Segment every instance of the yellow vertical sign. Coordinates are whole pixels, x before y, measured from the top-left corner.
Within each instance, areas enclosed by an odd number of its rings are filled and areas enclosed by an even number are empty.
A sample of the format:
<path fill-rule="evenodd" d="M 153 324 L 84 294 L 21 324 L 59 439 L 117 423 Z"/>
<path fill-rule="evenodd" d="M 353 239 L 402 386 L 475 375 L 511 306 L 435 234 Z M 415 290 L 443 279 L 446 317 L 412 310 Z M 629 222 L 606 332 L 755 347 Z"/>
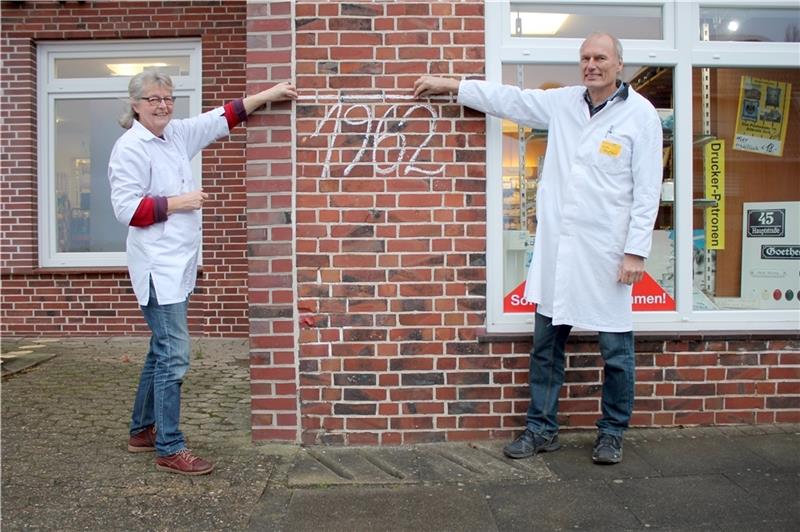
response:
<path fill-rule="evenodd" d="M 706 249 L 713 250 L 725 249 L 725 141 L 721 139 L 715 139 L 704 145 L 705 198 L 716 200 L 716 206 L 706 207 L 705 226 L 705 239 Z"/>

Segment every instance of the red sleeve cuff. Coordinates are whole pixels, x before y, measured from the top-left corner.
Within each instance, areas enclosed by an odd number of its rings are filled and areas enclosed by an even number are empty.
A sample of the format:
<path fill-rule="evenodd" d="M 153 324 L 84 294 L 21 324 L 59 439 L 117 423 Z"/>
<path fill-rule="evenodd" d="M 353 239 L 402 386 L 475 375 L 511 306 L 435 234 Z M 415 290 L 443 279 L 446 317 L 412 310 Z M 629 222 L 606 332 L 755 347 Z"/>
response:
<path fill-rule="evenodd" d="M 242 99 L 237 99 L 225 104 L 224 107 L 224 114 L 230 131 L 237 125 L 247 119 L 247 114 Z"/>
<path fill-rule="evenodd" d="M 145 196 L 140 203 L 130 222 L 130 226 L 141 227 L 145 227 L 162 222 L 167 220 L 167 198 L 158 196 Z"/>

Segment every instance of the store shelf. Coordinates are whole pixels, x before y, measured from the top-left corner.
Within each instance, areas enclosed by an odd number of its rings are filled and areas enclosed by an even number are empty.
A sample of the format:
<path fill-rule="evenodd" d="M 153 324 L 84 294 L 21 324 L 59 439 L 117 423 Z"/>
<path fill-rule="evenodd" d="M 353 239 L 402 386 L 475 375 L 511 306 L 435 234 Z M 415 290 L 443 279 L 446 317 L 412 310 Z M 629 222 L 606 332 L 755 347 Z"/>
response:
<path fill-rule="evenodd" d="M 709 198 L 697 198 L 693 200 L 694 208 L 707 208 L 719 206 L 717 200 Z M 669 206 L 674 204 L 674 200 L 661 200 L 660 204 L 662 205 Z"/>

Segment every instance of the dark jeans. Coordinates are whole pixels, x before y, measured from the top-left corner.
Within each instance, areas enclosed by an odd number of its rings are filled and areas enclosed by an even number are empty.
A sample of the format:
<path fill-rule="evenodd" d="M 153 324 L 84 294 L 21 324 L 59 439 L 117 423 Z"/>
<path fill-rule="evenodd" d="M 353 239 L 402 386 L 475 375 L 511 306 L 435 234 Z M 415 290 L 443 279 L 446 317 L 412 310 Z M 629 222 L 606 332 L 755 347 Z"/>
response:
<path fill-rule="evenodd" d="M 551 318 L 535 313 L 534 345 L 531 352 L 529 378 L 531 399 L 527 414 L 526 427 L 535 432 L 550 435 L 557 433 L 559 428 L 557 417 L 559 394 L 564 381 L 565 365 L 565 345 L 572 327 L 568 325 L 553 326 Z M 599 332 L 600 350 L 604 360 L 604 379 L 602 393 L 602 418 L 596 423 L 599 431 L 619 436 L 628 428 L 633 408 L 635 379 L 634 340 L 633 331 L 621 333 Z"/>

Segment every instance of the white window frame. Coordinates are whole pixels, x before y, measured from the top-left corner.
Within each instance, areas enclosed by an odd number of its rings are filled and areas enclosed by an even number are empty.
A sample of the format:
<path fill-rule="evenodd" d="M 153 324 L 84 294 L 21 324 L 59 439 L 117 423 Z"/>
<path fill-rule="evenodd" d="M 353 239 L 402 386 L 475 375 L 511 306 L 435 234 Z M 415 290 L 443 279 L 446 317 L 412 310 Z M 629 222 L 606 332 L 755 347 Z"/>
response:
<path fill-rule="evenodd" d="M 126 267 L 126 252 L 58 252 L 56 236 L 56 209 L 54 163 L 55 130 L 52 126 L 55 122 L 54 112 L 56 99 L 84 99 L 88 97 L 127 99 L 130 77 L 55 79 L 55 59 L 96 58 L 108 58 L 137 56 L 158 58 L 166 55 L 188 55 L 190 63 L 190 76 L 172 76 L 175 96 L 189 97 L 189 113 L 191 117 L 202 112 L 202 48 L 200 39 L 153 39 L 145 40 L 37 42 L 38 176 L 38 237 L 39 267 L 44 268 L 79 268 Z M 197 156 L 192 162 L 192 170 L 196 180 L 201 176 L 201 157 Z"/>
<path fill-rule="evenodd" d="M 797 67 L 797 59 L 800 55 L 800 43 L 701 42 L 699 35 L 699 7 L 766 8 L 796 8 L 796 1 L 718 0 L 693 1 L 675 0 L 525 0 L 528 3 L 663 5 L 663 41 L 622 39 L 625 63 L 667 66 L 673 68 L 675 115 L 673 162 L 676 175 L 692 175 L 692 69 L 696 67 Z M 800 312 L 791 310 L 725 310 L 705 311 L 693 309 L 693 273 L 691 257 L 693 252 L 692 215 L 692 179 L 677 179 L 676 183 L 674 220 L 676 229 L 675 259 L 676 291 L 676 311 L 634 312 L 634 329 L 639 332 L 782 332 L 796 332 L 800 321 Z M 502 120 L 487 115 L 487 333 L 530 333 L 533 328 L 533 314 L 505 313 L 503 309 L 503 267 L 505 258 L 502 243 Z M 486 0 L 486 80 L 502 83 L 502 65 L 506 63 L 521 64 L 565 64 L 577 66 L 580 39 L 510 37 L 510 0 Z"/>

